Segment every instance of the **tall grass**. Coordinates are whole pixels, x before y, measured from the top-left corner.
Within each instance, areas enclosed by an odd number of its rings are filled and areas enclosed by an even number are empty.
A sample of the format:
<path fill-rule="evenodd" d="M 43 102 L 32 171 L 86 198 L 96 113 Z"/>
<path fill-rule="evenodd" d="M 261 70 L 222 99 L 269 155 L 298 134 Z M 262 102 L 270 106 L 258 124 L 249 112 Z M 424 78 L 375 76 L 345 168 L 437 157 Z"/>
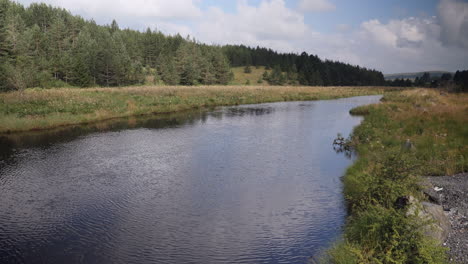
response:
<path fill-rule="evenodd" d="M 45 129 L 59 126 L 86 123 L 114 118 L 156 113 L 168 113 L 192 109 L 225 105 L 231 105 L 283 101 L 329 99 L 362 95 L 378 94 L 383 92 L 383 88 L 365 87 L 298 87 L 244 86 L 213 86 L 179 87 L 146 86 L 142 87 L 104 88 L 91 88 L 87 89 L 67 88 L 45 90 L 35 89 L 6 93 L 0 93 L 0 133 Z"/>
<path fill-rule="evenodd" d="M 441 95 L 438 91 L 425 89 L 414 89 L 398 92 L 386 93 L 381 104 L 361 107 L 351 110 L 355 114 L 365 114 L 365 119 L 361 125 L 356 128 L 350 142 L 356 148 L 359 158 L 355 164 L 349 168 L 344 178 L 344 193 L 349 204 L 350 214 L 345 230 L 344 240 L 333 248 L 329 253 L 332 263 L 446 263 L 445 250 L 435 241 L 422 235 L 422 229 L 425 224 L 419 219 L 407 216 L 405 209 L 398 209 L 395 203 L 398 197 L 410 195 L 421 198 L 420 176 L 431 175 L 448 175 L 468 170 L 468 94 L 459 94 Z"/>

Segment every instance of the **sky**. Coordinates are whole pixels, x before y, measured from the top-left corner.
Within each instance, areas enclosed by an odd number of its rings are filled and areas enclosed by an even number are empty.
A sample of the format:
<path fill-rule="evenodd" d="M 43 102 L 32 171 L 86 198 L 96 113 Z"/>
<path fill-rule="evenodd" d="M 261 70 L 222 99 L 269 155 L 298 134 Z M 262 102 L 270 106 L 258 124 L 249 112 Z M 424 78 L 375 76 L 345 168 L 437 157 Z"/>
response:
<path fill-rule="evenodd" d="M 281 0 L 41 0 L 46 3 L 64 8 L 87 19 L 93 19 L 99 24 L 110 24 L 114 18 L 121 28 L 128 28 L 143 30 L 147 28 L 156 29 L 168 34 L 190 35 L 199 41 L 210 44 L 240 44 L 265 47 L 282 52 L 291 52 L 300 53 L 304 51 L 324 59 L 336 60 L 375 69 L 387 73 L 413 72 L 435 70 L 455 71 L 461 69 L 468 69 L 468 0 Z M 20 3 L 28 5 L 34 0 L 16 0 Z"/>

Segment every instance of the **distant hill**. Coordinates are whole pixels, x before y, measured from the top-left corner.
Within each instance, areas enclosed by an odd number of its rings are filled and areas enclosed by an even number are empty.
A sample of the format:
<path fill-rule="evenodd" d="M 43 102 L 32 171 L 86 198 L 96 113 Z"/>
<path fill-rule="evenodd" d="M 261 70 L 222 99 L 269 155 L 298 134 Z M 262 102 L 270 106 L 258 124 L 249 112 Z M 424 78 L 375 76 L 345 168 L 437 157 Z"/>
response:
<path fill-rule="evenodd" d="M 387 80 L 404 79 L 408 79 L 413 80 L 417 78 L 415 77 L 421 77 L 425 72 L 429 73 L 431 77 L 434 77 L 439 78 L 442 74 L 447 73 L 449 73 L 453 75 L 455 73 L 444 71 L 427 71 L 423 72 L 405 73 L 385 74 L 384 77 Z"/>

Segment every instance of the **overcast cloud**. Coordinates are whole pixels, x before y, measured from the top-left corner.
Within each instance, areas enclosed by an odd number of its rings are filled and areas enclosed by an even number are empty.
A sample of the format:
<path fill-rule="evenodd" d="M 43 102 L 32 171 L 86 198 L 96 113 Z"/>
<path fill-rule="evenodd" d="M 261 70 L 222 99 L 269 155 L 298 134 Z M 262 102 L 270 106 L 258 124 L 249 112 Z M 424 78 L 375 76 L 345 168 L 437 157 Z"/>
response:
<path fill-rule="evenodd" d="M 334 13 L 341 6 L 330 0 L 297 0 L 293 6 L 283 0 L 261 0 L 255 4 L 246 0 L 237 0 L 234 10 L 226 10 L 222 4 L 205 7 L 203 0 L 134 0 L 130 1 L 96 0 L 45 0 L 45 2 L 68 9 L 73 13 L 81 15 L 86 18 L 93 18 L 99 23 L 109 23 L 114 18 L 123 26 L 143 30 L 147 27 L 156 28 L 170 34 L 179 33 L 184 36 L 189 34 L 200 41 L 212 44 L 243 44 L 253 46 L 263 46 L 283 52 L 297 52 L 306 51 L 324 58 L 342 61 L 377 69 L 387 73 L 432 70 L 447 70 L 468 69 L 468 2 L 459 0 L 440 0 L 434 17 L 408 17 L 384 21 L 378 17 L 361 21 L 358 27 L 352 27 L 346 24 L 336 24 L 334 32 L 319 32 L 318 26 L 306 22 L 307 16 L 313 16 L 324 12 Z M 27 4 L 32 0 L 20 0 L 19 2 Z"/>

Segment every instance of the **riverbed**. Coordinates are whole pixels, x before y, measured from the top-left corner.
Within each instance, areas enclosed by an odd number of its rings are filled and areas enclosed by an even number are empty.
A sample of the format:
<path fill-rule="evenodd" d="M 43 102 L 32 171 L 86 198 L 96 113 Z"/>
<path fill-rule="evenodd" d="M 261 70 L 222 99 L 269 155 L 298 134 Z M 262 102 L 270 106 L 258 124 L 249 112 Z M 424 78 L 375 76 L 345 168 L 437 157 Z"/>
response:
<path fill-rule="evenodd" d="M 90 127 L 76 127 L 54 131 L 0 137 L 0 263 L 303 263 L 339 238 L 346 214 L 340 178 L 353 160 L 333 150 L 332 143 L 338 133 L 347 136 L 363 118 L 349 115 L 349 110 L 357 106 L 378 102 L 381 96 L 364 96 L 336 100 L 261 104 L 219 108 L 211 111 L 195 111 L 164 117 L 133 118 L 94 125 Z"/>

